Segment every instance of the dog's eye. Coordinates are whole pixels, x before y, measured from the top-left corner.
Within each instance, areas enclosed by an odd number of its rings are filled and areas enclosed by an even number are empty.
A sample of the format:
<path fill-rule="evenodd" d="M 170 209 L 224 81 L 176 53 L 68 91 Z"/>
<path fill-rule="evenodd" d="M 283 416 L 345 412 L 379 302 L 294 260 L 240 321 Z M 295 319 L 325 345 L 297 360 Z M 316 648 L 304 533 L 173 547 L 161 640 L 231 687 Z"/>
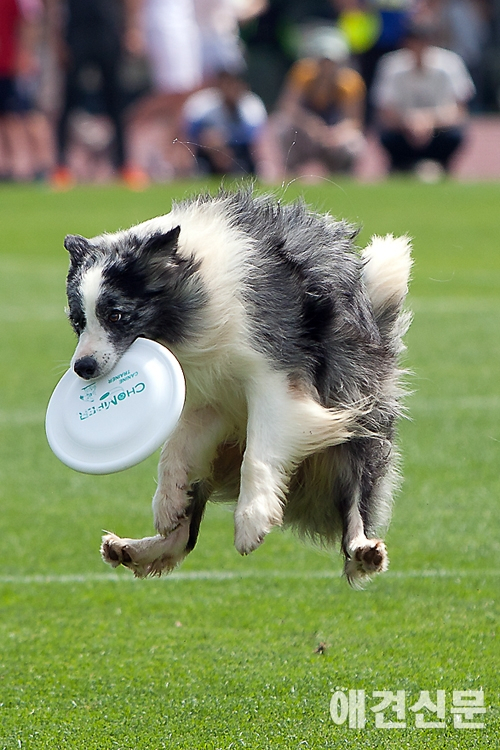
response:
<path fill-rule="evenodd" d="M 119 322 L 122 318 L 122 314 L 119 310 L 114 310 L 109 313 L 108 317 L 108 321 L 111 323 L 115 323 Z"/>

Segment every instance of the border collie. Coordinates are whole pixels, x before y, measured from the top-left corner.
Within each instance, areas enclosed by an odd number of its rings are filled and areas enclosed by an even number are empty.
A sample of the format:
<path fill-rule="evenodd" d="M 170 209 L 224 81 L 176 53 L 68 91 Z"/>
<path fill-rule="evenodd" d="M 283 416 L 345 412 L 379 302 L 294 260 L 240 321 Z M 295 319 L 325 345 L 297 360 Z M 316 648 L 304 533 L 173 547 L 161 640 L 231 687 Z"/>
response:
<path fill-rule="evenodd" d="M 257 548 L 274 526 L 291 526 L 300 534 L 325 545 L 340 541 L 345 560 L 344 573 L 353 586 L 388 567 L 387 549 L 377 534 L 389 521 L 392 494 L 397 480 L 397 453 L 394 447 L 395 424 L 402 411 L 399 358 L 410 317 L 403 309 L 411 265 L 409 239 L 376 236 L 360 254 L 354 245 L 357 229 L 345 222 L 311 212 L 300 202 L 288 205 L 244 190 L 200 197 L 173 206 L 170 213 L 124 231 L 88 239 L 70 234 L 64 241 L 71 259 L 67 282 L 69 318 L 79 340 L 71 365 L 83 380 L 106 375 L 138 336 L 154 340 L 168 347 L 182 364 L 187 386 L 186 406 L 174 433 L 162 449 L 153 510 L 157 535 L 137 540 L 106 534 L 100 553 L 114 567 L 123 564 L 140 577 L 170 571 L 194 548 L 207 500 L 237 501 L 234 517 L 236 549 L 244 556 Z"/>

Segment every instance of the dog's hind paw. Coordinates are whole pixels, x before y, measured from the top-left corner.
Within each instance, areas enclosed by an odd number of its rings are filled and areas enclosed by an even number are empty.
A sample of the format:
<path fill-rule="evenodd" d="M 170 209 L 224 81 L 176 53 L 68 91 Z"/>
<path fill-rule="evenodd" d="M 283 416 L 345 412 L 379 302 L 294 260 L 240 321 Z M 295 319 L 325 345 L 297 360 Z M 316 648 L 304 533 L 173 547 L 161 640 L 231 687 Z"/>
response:
<path fill-rule="evenodd" d="M 366 539 L 366 541 L 359 546 L 350 549 L 350 557 L 346 560 L 344 572 L 350 584 L 354 587 L 361 587 L 372 576 L 377 573 L 385 572 L 388 568 L 389 562 L 386 547 L 383 541 L 376 539 Z"/>

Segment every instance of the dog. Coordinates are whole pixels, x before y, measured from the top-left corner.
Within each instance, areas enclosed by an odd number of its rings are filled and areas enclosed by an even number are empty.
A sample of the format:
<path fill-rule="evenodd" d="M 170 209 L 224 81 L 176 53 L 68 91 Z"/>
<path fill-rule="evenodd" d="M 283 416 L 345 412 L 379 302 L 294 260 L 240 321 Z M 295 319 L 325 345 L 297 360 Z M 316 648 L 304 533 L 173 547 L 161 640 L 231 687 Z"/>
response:
<path fill-rule="evenodd" d="M 256 197 L 250 188 L 192 198 L 172 206 L 171 212 L 128 229 L 90 239 L 68 234 L 64 244 L 71 258 L 67 281 L 68 317 L 79 340 L 71 364 L 77 375 L 86 381 L 106 375 L 138 336 L 166 345 L 180 361 L 186 380 L 186 403 L 177 427 L 161 451 L 157 489 L 152 502 L 156 535 L 142 539 L 121 538 L 109 532 L 102 538 L 101 557 L 114 567 L 123 564 L 141 578 L 173 570 L 195 546 L 207 500 L 235 502 L 235 548 L 244 556 L 256 549 L 274 526 L 288 526 L 313 541 L 327 546 L 340 542 L 346 579 L 355 587 L 388 568 L 387 550 L 377 533 L 389 523 L 393 493 L 399 478 L 395 433 L 404 395 L 399 360 L 411 315 L 403 308 L 412 264 L 409 238 L 377 235 L 361 253 L 354 245 L 358 230 L 348 222 L 312 212 L 300 201 L 286 205 L 268 196 Z"/>

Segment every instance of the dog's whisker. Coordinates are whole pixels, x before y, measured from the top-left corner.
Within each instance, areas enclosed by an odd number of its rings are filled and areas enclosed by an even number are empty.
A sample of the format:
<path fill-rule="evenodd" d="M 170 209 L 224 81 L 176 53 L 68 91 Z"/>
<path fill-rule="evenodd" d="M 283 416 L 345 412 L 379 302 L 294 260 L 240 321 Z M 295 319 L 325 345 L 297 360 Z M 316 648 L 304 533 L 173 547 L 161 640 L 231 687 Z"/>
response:
<path fill-rule="evenodd" d="M 70 367 L 70 362 L 68 361 L 61 361 L 52 367 L 51 372 L 52 372 L 56 374 L 62 374 L 67 371 Z"/>
<path fill-rule="evenodd" d="M 188 151 L 192 158 L 195 163 L 196 161 L 196 156 L 194 150 L 191 149 L 190 146 L 194 146 L 195 148 L 199 145 L 198 144 L 187 141 L 182 140 L 178 138 L 174 138 L 172 142 L 172 145 L 178 144 L 184 146 L 184 148 Z"/>

